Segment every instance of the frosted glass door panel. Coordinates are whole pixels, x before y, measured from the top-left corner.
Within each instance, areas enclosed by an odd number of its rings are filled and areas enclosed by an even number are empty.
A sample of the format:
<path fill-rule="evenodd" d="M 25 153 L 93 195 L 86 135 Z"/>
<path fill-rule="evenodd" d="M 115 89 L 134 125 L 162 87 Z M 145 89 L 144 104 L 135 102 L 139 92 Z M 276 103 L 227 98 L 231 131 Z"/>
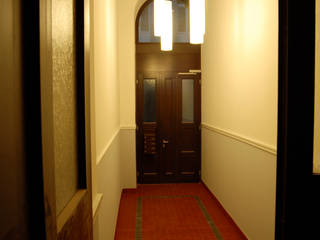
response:
<path fill-rule="evenodd" d="M 52 16 L 52 36 L 53 88 L 54 146 L 55 172 L 56 198 L 56 211 L 58 215 L 72 198 L 78 189 L 78 174 L 77 131 L 77 104 L 76 91 L 77 87 L 76 80 L 76 43 L 75 20 L 75 15 L 74 11 L 75 5 L 75 0 L 55 0 L 51 2 L 53 7 Z"/>
<path fill-rule="evenodd" d="M 192 79 L 183 79 L 182 82 L 182 122 L 194 122 L 194 80 Z"/>

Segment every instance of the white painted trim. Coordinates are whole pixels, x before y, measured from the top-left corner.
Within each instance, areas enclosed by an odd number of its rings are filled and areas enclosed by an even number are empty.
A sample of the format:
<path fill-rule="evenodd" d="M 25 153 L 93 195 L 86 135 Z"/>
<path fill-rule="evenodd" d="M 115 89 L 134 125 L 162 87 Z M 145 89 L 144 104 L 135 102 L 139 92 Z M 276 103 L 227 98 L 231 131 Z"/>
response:
<path fill-rule="evenodd" d="M 109 141 L 104 149 L 100 154 L 97 159 L 96 164 L 97 166 L 103 158 L 106 153 L 112 144 L 114 140 L 119 133 L 120 131 L 120 127 L 114 134 Z"/>
<path fill-rule="evenodd" d="M 129 125 L 125 126 L 120 126 L 120 129 L 123 130 L 136 130 L 136 125 Z"/>
<path fill-rule="evenodd" d="M 277 155 L 277 151 L 276 147 L 271 146 L 267 144 L 249 138 L 235 133 L 230 131 L 221 129 L 217 127 L 215 127 L 206 123 L 201 123 L 202 127 L 204 127 L 204 128 L 217 133 L 234 139 L 243 143 L 245 143 L 259 149 L 274 155 Z"/>
<path fill-rule="evenodd" d="M 103 198 L 103 194 L 102 193 L 98 193 L 95 197 L 95 199 L 94 199 L 92 204 L 93 206 L 92 205 L 93 209 L 93 219 L 95 219 L 99 208 L 100 208 L 101 202 Z"/>

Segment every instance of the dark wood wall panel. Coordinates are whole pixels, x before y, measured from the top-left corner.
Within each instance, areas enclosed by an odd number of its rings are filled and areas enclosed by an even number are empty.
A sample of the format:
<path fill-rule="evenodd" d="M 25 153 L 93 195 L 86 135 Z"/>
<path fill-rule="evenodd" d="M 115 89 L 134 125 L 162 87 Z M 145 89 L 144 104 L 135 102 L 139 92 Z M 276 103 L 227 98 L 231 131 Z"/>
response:
<path fill-rule="evenodd" d="M 196 45 L 184 44 L 175 44 L 173 51 L 167 52 L 160 52 L 160 44 L 139 44 L 136 49 L 136 70 L 139 72 L 147 72 L 145 71 L 154 72 L 164 72 L 168 71 L 175 72 L 186 72 L 192 69 L 201 69 L 201 63 L 200 46 Z"/>

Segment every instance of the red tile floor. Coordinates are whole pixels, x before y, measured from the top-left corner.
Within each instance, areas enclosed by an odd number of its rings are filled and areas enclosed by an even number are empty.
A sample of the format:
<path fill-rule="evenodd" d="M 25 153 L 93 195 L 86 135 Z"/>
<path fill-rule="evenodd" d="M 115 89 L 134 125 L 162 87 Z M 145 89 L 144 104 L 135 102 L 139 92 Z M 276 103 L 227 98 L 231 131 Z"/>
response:
<path fill-rule="evenodd" d="M 200 183 L 192 183 L 188 184 L 164 184 L 138 185 L 137 190 L 124 190 L 121 197 L 115 240 L 119 240 L 212 240 L 235 240 L 246 239 L 245 237 L 226 213 L 219 203 L 207 189 Z"/>

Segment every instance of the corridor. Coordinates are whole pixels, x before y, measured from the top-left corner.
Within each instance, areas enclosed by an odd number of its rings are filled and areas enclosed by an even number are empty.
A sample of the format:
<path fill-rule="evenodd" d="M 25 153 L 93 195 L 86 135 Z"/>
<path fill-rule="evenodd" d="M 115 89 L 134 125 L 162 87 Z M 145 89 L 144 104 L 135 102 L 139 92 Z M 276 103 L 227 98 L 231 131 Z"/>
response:
<path fill-rule="evenodd" d="M 18 233 L 27 239 L 98 240 L 128 239 L 137 240 L 241 239 L 270 240 L 275 238 L 279 211 L 277 199 L 278 153 L 278 113 L 288 114 L 277 106 L 282 100 L 279 90 L 286 91 L 287 84 L 278 90 L 279 71 L 283 71 L 279 62 L 279 0 L 202 0 L 205 14 L 201 14 L 201 42 L 191 42 L 191 0 L 176 0 L 166 1 L 168 17 L 172 22 L 165 28 L 170 37 L 171 50 L 162 50 L 160 38 L 154 34 L 154 0 L 50 0 L 38 1 L 4 0 L 0 7 L 3 19 L 0 31 L 3 41 L 0 45 L 1 58 L 0 105 L 2 115 L 0 119 L 2 174 L 2 212 L 4 225 L 0 235 L 1 240 L 13 239 Z M 165 183 L 162 185 L 139 185 L 142 183 Z"/>
<path fill-rule="evenodd" d="M 141 240 L 143 239 L 154 240 L 216 240 L 236 240 L 247 239 L 235 224 L 217 200 L 206 188 L 202 183 L 171 184 L 138 185 L 137 189 L 128 189 L 123 191 L 121 198 L 115 240 Z"/>

